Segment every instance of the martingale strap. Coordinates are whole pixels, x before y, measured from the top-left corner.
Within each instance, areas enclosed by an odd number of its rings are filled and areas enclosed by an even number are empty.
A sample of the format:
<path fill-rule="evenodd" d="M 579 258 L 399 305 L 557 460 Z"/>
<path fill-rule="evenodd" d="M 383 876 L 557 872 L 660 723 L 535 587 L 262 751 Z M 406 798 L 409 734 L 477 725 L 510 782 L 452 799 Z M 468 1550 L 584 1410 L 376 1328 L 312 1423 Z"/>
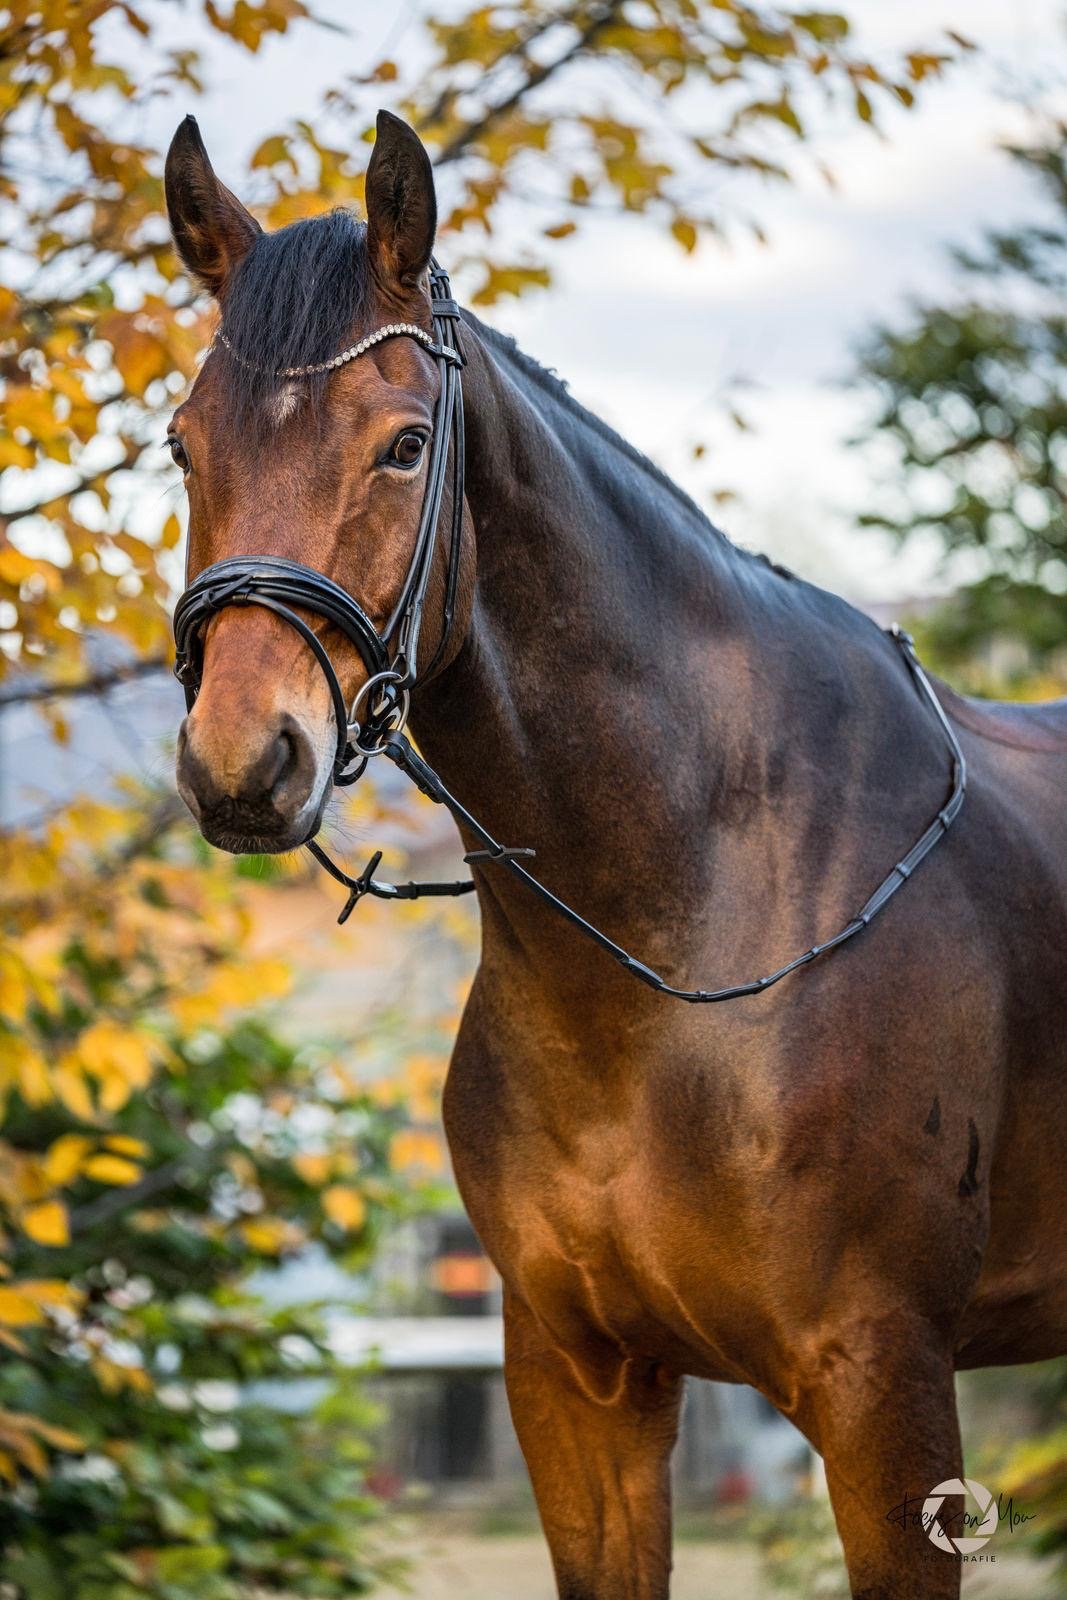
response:
<path fill-rule="evenodd" d="M 899 647 L 918 690 L 937 719 L 951 753 L 952 781 L 949 798 L 907 854 L 897 862 L 859 911 L 833 936 L 816 944 L 764 977 L 716 989 L 684 989 L 673 985 L 610 938 L 549 889 L 521 864 L 521 858 L 534 856 L 534 850 L 503 847 L 451 793 L 435 771 L 419 756 L 401 731 L 386 735 L 381 751 L 432 801 L 443 804 L 481 843 L 483 848 L 465 855 L 465 862 L 486 866 L 499 865 L 525 884 L 551 909 L 616 960 L 627 972 L 659 993 L 691 1003 L 717 1003 L 763 992 L 794 971 L 841 946 L 867 928 L 945 835 L 963 807 L 966 789 L 966 761 L 955 733 L 916 654 L 911 636 L 895 624 L 888 632 Z M 458 895 L 474 889 L 474 882 L 394 885 L 378 883 L 374 875 L 382 855 L 377 851 L 357 879 L 344 874 L 315 844 L 308 846 L 333 877 L 350 889 L 349 898 L 338 920 L 344 923 L 362 896 L 369 894 L 391 899 L 412 899 L 424 895 Z"/>

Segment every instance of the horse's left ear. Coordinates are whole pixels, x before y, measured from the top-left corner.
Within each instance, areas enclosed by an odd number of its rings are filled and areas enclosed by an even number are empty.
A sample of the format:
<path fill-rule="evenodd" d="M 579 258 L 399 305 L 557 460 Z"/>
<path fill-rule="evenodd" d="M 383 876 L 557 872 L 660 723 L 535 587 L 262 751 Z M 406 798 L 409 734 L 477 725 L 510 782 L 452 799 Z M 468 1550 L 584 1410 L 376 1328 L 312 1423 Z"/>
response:
<path fill-rule="evenodd" d="M 222 295 L 231 273 L 261 233 L 260 225 L 217 177 L 213 169 L 195 119 L 188 115 L 178 127 L 167 154 L 165 169 L 165 195 L 173 239 L 184 264 L 217 298 Z"/>
<path fill-rule="evenodd" d="M 376 277 L 385 286 L 415 287 L 431 257 L 436 229 L 436 204 L 432 169 L 427 152 L 415 132 L 407 124 L 384 109 L 378 113 L 376 125 L 377 136 L 367 172 L 366 195 L 369 258 Z"/>

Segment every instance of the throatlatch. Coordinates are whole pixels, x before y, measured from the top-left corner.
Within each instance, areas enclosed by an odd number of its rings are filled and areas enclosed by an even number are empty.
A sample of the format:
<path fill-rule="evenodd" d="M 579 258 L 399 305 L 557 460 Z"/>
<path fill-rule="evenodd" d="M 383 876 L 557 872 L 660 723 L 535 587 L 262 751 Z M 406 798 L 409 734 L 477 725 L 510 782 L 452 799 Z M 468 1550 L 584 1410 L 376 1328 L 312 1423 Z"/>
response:
<path fill-rule="evenodd" d="M 206 568 L 186 589 L 175 610 L 176 675 L 185 688 L 187 708 L 194 704 L 202 676 L 202 628 L 212 615 L 230 605 L 266 606 L 296 630 L 312 650 L 329 686 L 338 732 L 333 778 L 338 786 L 354 783 L 373 756 L 385 755 L 432 801 L 442 804 L 482 845 L 463 858 L 478 867 L 500 866 L 533 891 L 549 908 L 610 955 L 629 973 L 661 994 L 694 1003 L 714 1003 L 763 992 L 790 973 L 837 948 L 868 926 L 947 832 L 964 804 L 967 765 L 957 738 L 906 632 L 890 628 L 918 691 L 936 716 L 952 756 L 950 796 L 921 836 L 843 929 L 762 978 L 714 990 L 678 988 L 634 957 L 545 886 L 522 863 L 536 854 L 532 848 L 503 846 L 476 820 L 414 749 L 404 733 L 417 672 L 418 642 L 438 532 L 451 442 L 453 467 L 451 524 L 441 639 L 424 676 L 433 671 L 446 645 L 454 621 L 462 528 L 464 481 L 464 437 L 458 309 L 445 272 L 433 261 L 430 276 L 434 336 L 412 323 L 387 324 L 328 361 L 276 374 L 289 379 L 341 366 L 391 337 L 413 337 L 433 355 L 440 377 L 423 504 L 412 559 L 396 605 L 381 634 L 358 602 L 329 578 L 302 564 L 273 557 L 233 557 Z M 312 837 L 305 845 L 324 870 L 350 892 L 337 921 L 343 924 L 365 895 L 391 900 L 463 895 L 475 889 L 474 880 L 393 884 L 376 879 L 383 853 L 376 851 L 357 878 L 348 875 Z M 341 630 L 358 651 L 369 675 L 350 709 L 328 653 L 311 627 L 291 608 L 295 605 L 322 617 Z M 219 339 L 237 361 L 244 360 L 220 330 Z"/>

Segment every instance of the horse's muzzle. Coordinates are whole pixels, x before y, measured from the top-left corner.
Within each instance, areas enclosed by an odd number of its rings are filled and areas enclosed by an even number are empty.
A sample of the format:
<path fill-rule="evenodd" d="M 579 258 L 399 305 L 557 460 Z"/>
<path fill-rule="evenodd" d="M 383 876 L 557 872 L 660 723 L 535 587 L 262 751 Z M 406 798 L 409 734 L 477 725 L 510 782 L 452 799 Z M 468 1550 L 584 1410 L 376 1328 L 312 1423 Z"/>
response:
<path fill-rule="evenodd" d="M 261 732 L 256 740 L 215 753 L 209 740 L 202 736 L 193 714 L 184 721 L 179 737 L 177 760 L 177 787 L 209 843 L 233 853 L 277 853 L 298 847 L 317 827 L 329 788 L 322 781 L 313 743 L 296 719 L 283 714 L 273 728 Z"/>

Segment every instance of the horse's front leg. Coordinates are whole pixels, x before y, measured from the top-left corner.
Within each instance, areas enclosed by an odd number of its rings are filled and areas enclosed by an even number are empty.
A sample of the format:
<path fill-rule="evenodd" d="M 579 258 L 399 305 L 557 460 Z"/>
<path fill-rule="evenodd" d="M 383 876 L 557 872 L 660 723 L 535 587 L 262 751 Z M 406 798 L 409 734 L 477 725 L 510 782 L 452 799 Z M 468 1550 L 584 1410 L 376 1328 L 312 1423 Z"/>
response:
<path fill-rule="evenodd" d="M 670 1456 L 677 1430 L 681 1384 L 677 1376 L 599 1348 L 574 1354 L 560 1350 L 525 1306 L 515 1296 L 505 1296 L 505 1376 L 512 1416 L 530 1473 L 562 1600 L 667 1600 L 671 1565 Z"/>
<path fill-rule="evenodd" d="M 923 1522 L 923 1504 L 937 1484 L 960 1477 L 962 1463 L 951 1354 L 944 1341 L 920 1318 L 903 1309 L 847 1319 L 831 1333 L 824 1329 L 806 1356 L 807 1394 L 796 1418 L 823 1454 L 829 1491 L 855 1600 L 958 1600 L 961 1568 L 958 1556 L 940 1551 Z M 964 1503 L 959 1497 L 945 1497 L 940 1515 L 950 1538 L 969 1532 L 958 1520 Z"/>

